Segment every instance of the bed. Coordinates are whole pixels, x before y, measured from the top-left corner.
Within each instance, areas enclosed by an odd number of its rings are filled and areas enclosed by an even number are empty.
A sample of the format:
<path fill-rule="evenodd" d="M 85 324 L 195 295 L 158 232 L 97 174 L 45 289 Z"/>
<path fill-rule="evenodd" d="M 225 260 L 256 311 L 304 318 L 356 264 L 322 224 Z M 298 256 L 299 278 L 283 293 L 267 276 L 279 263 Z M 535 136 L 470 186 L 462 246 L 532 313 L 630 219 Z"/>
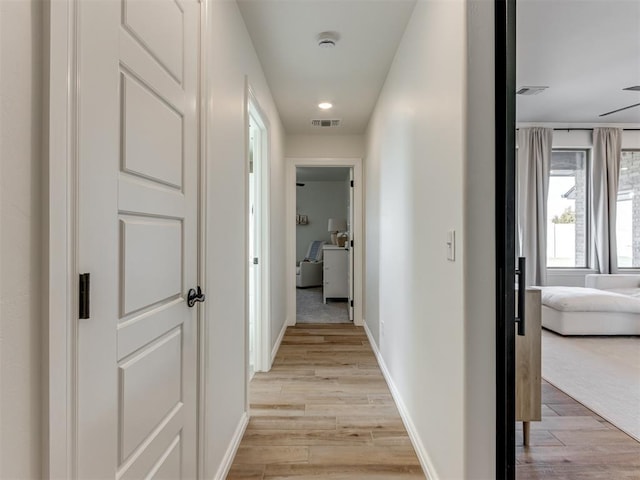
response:
<path fill-rule="evenodd" d="M 585 287 L 542 287 L 542 326 L 562 335 L 640 335 L 640 275 L 594 275 L 586 275 Z"/>

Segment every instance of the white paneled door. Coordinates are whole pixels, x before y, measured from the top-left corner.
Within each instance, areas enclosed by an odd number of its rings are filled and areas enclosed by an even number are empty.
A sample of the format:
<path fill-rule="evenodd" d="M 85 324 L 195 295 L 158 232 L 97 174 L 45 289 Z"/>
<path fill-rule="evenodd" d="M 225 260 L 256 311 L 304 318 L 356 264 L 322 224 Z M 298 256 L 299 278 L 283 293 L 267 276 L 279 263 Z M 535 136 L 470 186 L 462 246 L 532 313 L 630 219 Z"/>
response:
<path fill-rule="evenodd" d="M 197 283 L 197 251 L 198 75 L 200 6 L 197 0 L 93 0 L 77 2 L 77 65 L 78 271 L 91 274 L 90 318 L 78 320 L 75 403 L 76 407 L 76 478 L 157 479 L 196 478 L 197 309 L 186 306 L 187 291 Z"/>

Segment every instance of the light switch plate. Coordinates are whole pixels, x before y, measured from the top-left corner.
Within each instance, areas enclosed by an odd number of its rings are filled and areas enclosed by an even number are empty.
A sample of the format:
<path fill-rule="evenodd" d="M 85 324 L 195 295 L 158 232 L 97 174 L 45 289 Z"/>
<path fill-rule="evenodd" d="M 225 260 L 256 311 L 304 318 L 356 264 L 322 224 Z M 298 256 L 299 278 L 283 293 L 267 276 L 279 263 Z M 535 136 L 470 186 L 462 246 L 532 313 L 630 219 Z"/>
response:
<path fill-rule="evenodd" d="M 447 259 L 450 261 L 455 261 L 455 230 L 451 230 L 447 232 Z"/>

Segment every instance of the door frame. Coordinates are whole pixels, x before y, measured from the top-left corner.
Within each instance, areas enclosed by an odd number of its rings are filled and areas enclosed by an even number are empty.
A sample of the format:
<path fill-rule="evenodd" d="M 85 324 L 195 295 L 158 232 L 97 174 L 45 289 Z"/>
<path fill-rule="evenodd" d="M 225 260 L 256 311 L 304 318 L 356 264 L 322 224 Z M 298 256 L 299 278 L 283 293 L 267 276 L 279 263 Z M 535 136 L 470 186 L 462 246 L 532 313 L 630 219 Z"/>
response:
<path fill-rule="evenodd" d="M 516 259 L 515 242 L 515 183 L 516 49 L 516 0 L 495 0 L 495 134 L 496 156 L 495 160 L 496 268 L 496 478 L 514 480 L 516 475 L 515 454 L 515 352 L 515 263 Z"/>
<path fill-rule="evenodd" d="M 287 279 L 287 325 L 296 325 L 296 280 L 295 276 L 296 258 L 296 226 L 295 222 L 296 208 L 296 167 L 353 167 L 354 181 L 353 229 L 354 251 L 354 290 L 353 294 L 354 306 L 354 326 L 364 326 L 364 307 L 363 303 L 364 279 L 364 254 L 365 244 L 363 232 L 364 218 L 363 189 L 363 171 L 362 158 L 353 157 L 333 158 L 316 157 L 312 158 L 290 157 L 285 159 L 286 169 L 286 219 L 285 223 L 287 252 L 286 257 Z"/>
<path fill-rule="evenodd" d="M 78 73 L 79 26 L 78 19 L 78 5 L 81 0 L 62 0 L 44 3 L 45 81 L 43 127 L 44 198 L 43 269 L 43 362 L 42 453 L 42 478 L 76 478 L 77 444 L 77 407 L 76 374 L 77 370 L 78 264 L 78 140 L 78 104 L 79 94 Z M 198 91 L 198 171 L 201 176 L 198 186 L 198 247 L 197 278 L 202 283 L 205 278 L 205 260 L 204 253 L 206 242 L 205 216 L 206 194 L 204 119 L 206 110 L 202 108 L 207 94 L 205 63 L 206 47 L 206 3 L 199 0 L 200 16 Z M 197 314 L 198 381 L 197 390 L 197 456 L 198 478 L 202 478 L 205 443 L 204 428 L 204 393 L 203 382 L 206 372 L 206 346 L 204 342 L 204 311 L 200 303 Z"/>
<path fill-rule="evenodd" d="M 78 169 L 77 146 L 77 110 L 78 88 L 75 82 L 77 78 L 77 1 L 45 2 L 45 36 L 49 41 L 44 62 L 49 78 L 44 100 L 48 108 L 44 116 L 45 217 L 44 288 L 46 298 L 43 313 L 45 319 L 43 344 L 46 373 L 43 377 L 43 431 L 43 476 L 47 478 L 75 478 L 75 458 L 76 394 L 73 380 L 76 369 L 76 349 L 77 331 L 74 319 L 78 317 L 77 274 L 77 185 Z"/>
<path fill-rule="evenodd" d="M 259 273 L 260 293 L 259 320 L 256 325 L 255 338 L 256 357 L 255 372 L 265 372 L 271 370 L 271 351 L 270 344 L 271 314 L 270 305 L 271 291 L 270 272 L 270 136 L 271 129 L 268 117 L 263 111 L 247 76 L 245 78 L 245 144 L 246 152 L 245 171 L 245 205 L 249 205 L 250 200 L 249 181 L 249 128 L 250 116 L 256 121 L 261 132 L 261 147 L 262 155 L 258 181 L 260 194 L 259 209 L 260 224 L 259 257 L 260 264 Z M 250 380 L 249 337 L 250 320 L 249 297 L 249 268 L 246 268 L 246 291 L 245 321 L 246 329 L 246 361 L 247 385 Z M 245 251 L 248 260 L 250 221 L 247 217 L 245 245 Z"/>

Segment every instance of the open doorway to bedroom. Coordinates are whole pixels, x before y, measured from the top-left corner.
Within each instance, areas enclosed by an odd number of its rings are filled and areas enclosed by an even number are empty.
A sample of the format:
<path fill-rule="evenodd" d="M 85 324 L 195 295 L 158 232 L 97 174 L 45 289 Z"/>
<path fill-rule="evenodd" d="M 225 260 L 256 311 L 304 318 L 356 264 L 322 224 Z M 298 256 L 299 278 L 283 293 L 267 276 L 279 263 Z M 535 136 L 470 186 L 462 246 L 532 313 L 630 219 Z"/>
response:
<path fill-rule="evenodd" d="M 296 170 L 296 221 L 295 234 L 296 268 L 296 323 L 351 323 L 353 319 L 353 312 L 351 307 L 353 278 L 353 256 L 350 247 L 352 236 L 352 188 L 351 183 L 353 176 L 352 167 L 318 167 L 298 166 Z"/>
<path fill-rule="evenodd" d="M 640 106 L 638 96 L 640 6 L 637 2 L 596 0 L 588 3 L 563 0 L 552 2 L 514 0 L 517 54 L 513 102 L 518 149 L 516 159 L 516 223 L 519 237 L 518 256 L 526 257 L 526 327 L 515 343 L 516 383 L 516 446 L 516 478 L 583 478 L 599 471 L 594 478 L 622 478 L 637 475 L 640 452 L 640 220 Z"/>

